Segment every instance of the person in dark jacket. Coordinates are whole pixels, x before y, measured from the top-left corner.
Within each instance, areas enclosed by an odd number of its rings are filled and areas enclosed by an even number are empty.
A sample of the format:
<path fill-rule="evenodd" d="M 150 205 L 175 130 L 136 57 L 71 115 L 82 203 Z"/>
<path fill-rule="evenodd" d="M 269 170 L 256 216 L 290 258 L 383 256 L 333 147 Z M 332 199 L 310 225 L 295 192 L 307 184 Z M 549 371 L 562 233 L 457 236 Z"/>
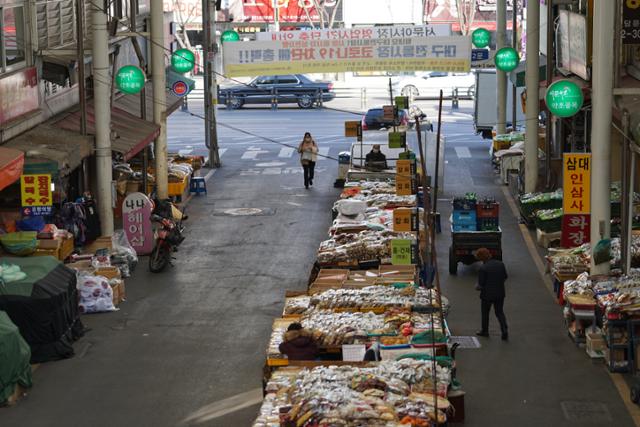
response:
<path fill-rule="evenodd" d="M 284 341 L 279 346 L 280 353 L 287 355 L 288 359 L 295 360 L 314 360 L 317 356 L 319 351 L 316 342 L 309 332 L 304 329 L 300 323 L 292 323 L 289 326 L 284 336 Z"/>
<path fill-rule="evenodd" d="M 484 264 L 479 268 L 478 279 L 478 288 L 480 291 L 482 322 L 482 329 L 475 335 L 489 337 L 489 313 L 493 305 L 495 314 L 500 324 L 502 336 L 502 340 L 508 340 L 508 328 L 506 318 L 503 309 L 505 295 L 505 282 L 508 277 L 504 263 L 499 260 L 493 259 L 489 250 L 485 248 L 480 248 L 476 253 L 476 257 Z"/>
<path fill-rule="evenodd" d="M 381 152 L 380 145 L 378 144 L 374 144 L 371 151 L 366 155 L 365 160 L 365 167 L 373 169 L 387 169 L 387 165 L 386 158 L 385 154 Z"/>

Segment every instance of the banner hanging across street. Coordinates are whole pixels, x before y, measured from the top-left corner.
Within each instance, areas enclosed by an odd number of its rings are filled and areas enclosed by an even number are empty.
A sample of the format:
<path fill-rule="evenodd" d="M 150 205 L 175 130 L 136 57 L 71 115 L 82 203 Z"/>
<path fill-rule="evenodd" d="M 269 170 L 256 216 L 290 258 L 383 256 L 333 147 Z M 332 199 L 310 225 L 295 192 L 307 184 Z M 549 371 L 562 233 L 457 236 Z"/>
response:
<path fill-rule="evenodd" d="M 466 36 L 432 37 L 406 37 L 393 35 L 393 27 L 388 27 L 387 37 L 373 37 L 374 33 L 360 33 L 360 38 L 350 38 L 346 35 L 351 31 L 340 31 L 345 36 L 337 39 L 301 39 L 266 41 L 249 41 L 224 44 L 225 73 L 230 77 L 281 74 L 368 71 L 412 71 L 419 70 L 465 72 L 470 71 L 471 47 L 471 38 Z"/>
<path fill-rule="evenodd" d="M 433 25 L 364 27 L 336 29 L 325 29 L 297 31 L 264 32 L 256 33 L 256 38 L 258 41 L 299 40 L 330 40 L 353 39 L 366 39 L 408 37 L 442 37 L 451 35 L 451 29 L 449 24 L 437 24 Z"/>

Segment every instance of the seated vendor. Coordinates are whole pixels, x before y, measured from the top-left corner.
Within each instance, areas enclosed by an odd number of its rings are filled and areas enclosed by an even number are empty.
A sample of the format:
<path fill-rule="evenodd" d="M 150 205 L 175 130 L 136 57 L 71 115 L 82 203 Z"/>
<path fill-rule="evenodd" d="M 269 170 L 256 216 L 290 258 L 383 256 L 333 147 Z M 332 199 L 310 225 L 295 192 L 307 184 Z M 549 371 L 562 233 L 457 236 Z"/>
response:
<path fill-rule="evenodd" d="M 386 158 L 385 154 L 381 152 L 379 143 L 372 146 L 372 150 L 366 155 L 365 162 L 365 168 L 378 170 L 387 169 L 387 165 Z"/>
<path fill-rule="evenodd" d="M 283 342 L 278 346 L 281 353 L 286 355 L 291 360 L 315 360 L 319 352 L 318 347 L 314 339 L 310 333 L 304 329 L 300 323 L 291 323 L 286 331 Z"/>

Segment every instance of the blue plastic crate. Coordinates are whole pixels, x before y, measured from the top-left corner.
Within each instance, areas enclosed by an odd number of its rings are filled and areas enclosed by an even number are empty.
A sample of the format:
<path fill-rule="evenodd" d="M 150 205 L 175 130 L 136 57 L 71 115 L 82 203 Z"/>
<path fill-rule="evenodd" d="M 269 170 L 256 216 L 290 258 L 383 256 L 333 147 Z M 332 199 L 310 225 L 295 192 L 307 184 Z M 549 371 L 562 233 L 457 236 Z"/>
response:
<path fill-rule="evenodd" d="M 477 225 L 477 214 L 475 210 L 454 210 L 452 216 L 452 220 L 453 224 L 460 225 Z"/>
<path fill-rule="evenodd" d="M 453 230 L 454 232 L 463 231 L 477 231 L 477 227 L 476 224 L 464 225 L 457 224 L 453 224 Z"/>

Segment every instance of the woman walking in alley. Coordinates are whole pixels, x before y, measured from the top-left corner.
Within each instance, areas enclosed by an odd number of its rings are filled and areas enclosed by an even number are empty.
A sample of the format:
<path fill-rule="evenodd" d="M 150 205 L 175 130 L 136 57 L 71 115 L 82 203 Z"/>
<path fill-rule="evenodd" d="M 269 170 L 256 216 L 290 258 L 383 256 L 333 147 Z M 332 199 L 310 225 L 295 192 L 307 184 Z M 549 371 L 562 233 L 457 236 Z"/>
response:
<path fill-rule="evenodd" d="M 503 310 L 505 295 L 505 282 L 508 277 L 504 263 L 499 260 L 493 259 L 489 250 L 485 248 L 479 248 L 476 253 L 476 257 L 484 263 L 480 268 L 478 274 L 478 284 L 477 288 L 480 292 L 481 306 L 481 316 L 482 328 L 475 335 L 489 337 L 489 313 L 493 304 L 495 314 L 500 324 L 502 336 L 502 340 L 508 340 L 508 328 L 506 319 Z"/>
<path fill-rule="evenodd" d="M 318 147 L 316 143 L 309 132 L 306 132 L 303 139 L 298 148 L 298 152 L 300 153 L 300 158 L 304 174 L 304 184 L 307 189 L 313 185 L 314 170 L 317 159 Z"/>

